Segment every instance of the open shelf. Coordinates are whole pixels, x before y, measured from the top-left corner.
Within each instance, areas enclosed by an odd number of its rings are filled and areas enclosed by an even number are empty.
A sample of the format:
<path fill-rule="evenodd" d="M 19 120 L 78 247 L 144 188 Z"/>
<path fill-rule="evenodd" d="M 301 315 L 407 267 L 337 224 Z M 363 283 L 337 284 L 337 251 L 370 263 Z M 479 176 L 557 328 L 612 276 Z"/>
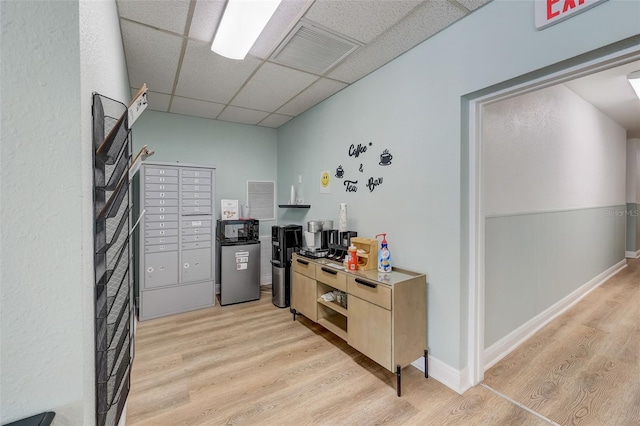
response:
<path fill-rule="evenodd" d="M 321 298 L 317 298 L 317 302 L 325 306 L 343 316 L 346 317 L 348 316 L 347 309 L 346 309 L 337 303 L 335 302 L 328 302 Z"/>
<path fill-rule="evenodd" d="M 300 208 L 307 209 L 311 207 L 310 205 L 304 204 L 281 204 L 277 206 L 280 208 Z"/>
<path fill-rule="evenodd" d="M 342 339 L 347 341 L 348 337 L 346 329 L 347 325 L 347 320 L 345 316 L 339 315 L 332 316 L 318 319 L 318 323 Z"/>

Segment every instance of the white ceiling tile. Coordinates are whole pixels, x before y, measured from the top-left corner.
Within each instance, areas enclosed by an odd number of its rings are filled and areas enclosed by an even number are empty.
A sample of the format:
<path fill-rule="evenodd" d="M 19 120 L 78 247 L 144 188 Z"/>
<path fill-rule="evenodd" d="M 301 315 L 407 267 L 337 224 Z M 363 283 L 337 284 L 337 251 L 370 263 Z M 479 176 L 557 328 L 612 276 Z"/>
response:
<path fill-rule="evenodd" d="M 316 0 L 304 17 L 308 19 L 361 42 L 368 43 L 401 19 L 423 1 L 420 0 L 388 0 L 382 1 L 360 0 L 341 1 L 331 0 Z"/>
<path fill-rule="evenodd" d="M 223 109 L 225 105 L 221 104 L 174 96 L 169 113 L 173 113 L 193 116 L 205 118 L 215 119 Z"/>
<path fill-rule="evenodd" d="M 226 103 L 231 99 L 246 80 L 263 61 L 253 58 L 247 58 L 241 61 L 229 59 L 216 54 L 210 50 L 210 43 L 189 40 L 187 46 L 175 94 L 180 96 L 220 103 Z"/>
<path fill-rule="evenodd" d="M 261 121 L 270 114 L 266 112 L 260 111 L 231 106 L 227 106 L 225 110 L 218 117 L 219 120 L 229 121 L 234 122 L 254 125 Z"/>
<path fill-rule="evenodd" d="M 323 78 L 314 83 L 308 88 L 281 107 L 277 112 L 294 116 L 298 115 L 347 86 L 347 84 Z"/>
<path fill-rule="evenodd" d="M 263 59 L 268 58 L 271 53 L 293 28 L 299 19 L 313 2 L 313 0 L 283 0 L 249 52 L 249 54 Z"/>
<path fill-rule="evenodd" d="M 167 112 L 169 105 L 171 96 L 167 94 L 159 93 L 147 90 L 148 109 L 158 111 Z M 139 88 L 131 88 L 132 99 L 138 93 Z"/>
<path fill-rule="evenodd" d="M 338 66 L 328 73 L 328 77 L 347 82 L 352 83 L 395 58 L 413 47 L 466 15 L 461 9 L 445 1 L 431 1 L 423 4 L 411 14 L 373 42 L 357 50 Z"/>
<path fill-rule="evenodd" d="M 141 87 L 144 82 L 150 90 L 166 93 L 172 92 L 182 45 L 182 37 L 170 34 L 127 21 L 121 20 L 121 29 L 130 82 L 132 87 Z"/>
<path fill-rule="evenodd" d="M 265 63 L 247 83 L 232 102 L 233 105 L 273 112 L 312 83 L 317 77 L 313 75 L 274 64 L 270 63 Z"/>
<path fill-rule="evenodd" d="M 457 1 L 470 11 L 473 11 L 486 4 L 490 2 L 492 0 L 457 0 Z"/>
<path fill-rule="evenodd" d="M 226 0 L 198 0 L 195 7 L 189 33 L 189 37 L 209 43 L 212 43 L 214 34 L 218 26 L 218 24 L 225 6 Z"/>
<path fill-rule="evenodd" d="M 181 34 L 184 34 L 189 8 L 190 0 L 117 0 L 117 3 L 119 16 L 152 26 Z"/>
<path fill-rule="evenodd" d="M 275 128 L 279 127 L 293 118 L 293 117 L 285 115 L 277 114 L 272 114 L 257 124 L 260 126 Z"/>

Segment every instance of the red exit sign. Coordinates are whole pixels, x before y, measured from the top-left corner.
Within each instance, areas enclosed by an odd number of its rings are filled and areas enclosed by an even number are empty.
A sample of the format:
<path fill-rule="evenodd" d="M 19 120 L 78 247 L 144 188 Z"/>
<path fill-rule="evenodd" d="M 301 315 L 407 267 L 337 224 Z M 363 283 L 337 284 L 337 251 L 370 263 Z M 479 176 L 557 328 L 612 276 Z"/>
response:
<path fill-rule="evenodd" d="M 535 0 L 535 25 L 538 30 L 542 29 L 583 12 L 608 0 Z"/>

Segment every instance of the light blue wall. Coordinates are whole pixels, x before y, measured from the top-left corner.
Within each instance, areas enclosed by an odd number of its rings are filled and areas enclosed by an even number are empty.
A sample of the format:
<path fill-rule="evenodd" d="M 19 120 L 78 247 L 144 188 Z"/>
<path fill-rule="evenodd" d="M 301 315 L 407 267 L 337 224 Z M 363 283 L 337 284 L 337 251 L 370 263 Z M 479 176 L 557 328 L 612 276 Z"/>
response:
<path fill-rule="evenodd" d="M 533 1 L 494 1 L 405 54 L 278 129 L 278 201 L 287 200 L 290 185 L 296 183 L 299 174 L 303 175 L 302 191 L 306 202 L 313 205 L 308 212 L 282 211 L 280 219 L 285 222 L 324 218 L 337 220 L 338 203 L 347 202 L 349 212 L 349 227 L 365 237 L 386 231 L 395 265 L 428 273 L 428 344 L 434 357 L 457 369 L 465 366 L 467 359 L 466 327 L 467 282 L 461 280 L 467 262 L 462 256 L 468 236 L 462 233 L 461 200 L 467 196 L 460 178 L 467 173 L 461 169 L 461 96 L 629 37 L 640 32 L 640 2 L 610 1 L 567 21 L 542 31 L 534 30 Z M 334 178 L 331 194 L 320 194 L 318 181 L 320 170 L 333 170 L 340 164 L 356 165 L 347 155 L 349 144 L 374 142 L 371 157 L 362 157 L 368 164 L 363 177 L 382 175 L 385 182 L 372 193 L 360 186 L 357 193 L 346 194 Z M 380 148 L 389 148 L 394 157 L 392 165 L 378 173 L 374 159 Z"/>
<path fill-rule="evenodd" d="M 146 110 L 135 123 L 133 133 L 134 152 L 138 152 L 144 144 L 156 152 L 149 161 L 163 161 L 211 165 L 216 166 L 216 211 L 219 218 L 220 199 L 238 199 L 241 205 L 246 202 L 246 180 L 276 181 L 277 177 L 277 156 L 276 133 L 274 129 Z M 271 226 L 277 221 L 260 221 L 260 235 L 270 235 Z"/>

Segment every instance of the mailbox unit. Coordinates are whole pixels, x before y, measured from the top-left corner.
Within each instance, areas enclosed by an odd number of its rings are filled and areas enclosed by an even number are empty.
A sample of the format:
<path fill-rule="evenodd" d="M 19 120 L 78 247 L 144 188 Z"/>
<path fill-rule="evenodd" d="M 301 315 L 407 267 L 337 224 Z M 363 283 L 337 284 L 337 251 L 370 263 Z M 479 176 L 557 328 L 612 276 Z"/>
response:
<path fill-rule="evenodd" d="M 215 170 L 212 166 L 187 165 L 172 163 L 144 162 L 140 169 L 139 190 L 139 210 L 144 212 L 139 225 L 139 265 L 138 269 L 139 287 L 139 319 L 144 320 L 211 306 L 215 304 L 214 283 L 214 204 Z"/>

